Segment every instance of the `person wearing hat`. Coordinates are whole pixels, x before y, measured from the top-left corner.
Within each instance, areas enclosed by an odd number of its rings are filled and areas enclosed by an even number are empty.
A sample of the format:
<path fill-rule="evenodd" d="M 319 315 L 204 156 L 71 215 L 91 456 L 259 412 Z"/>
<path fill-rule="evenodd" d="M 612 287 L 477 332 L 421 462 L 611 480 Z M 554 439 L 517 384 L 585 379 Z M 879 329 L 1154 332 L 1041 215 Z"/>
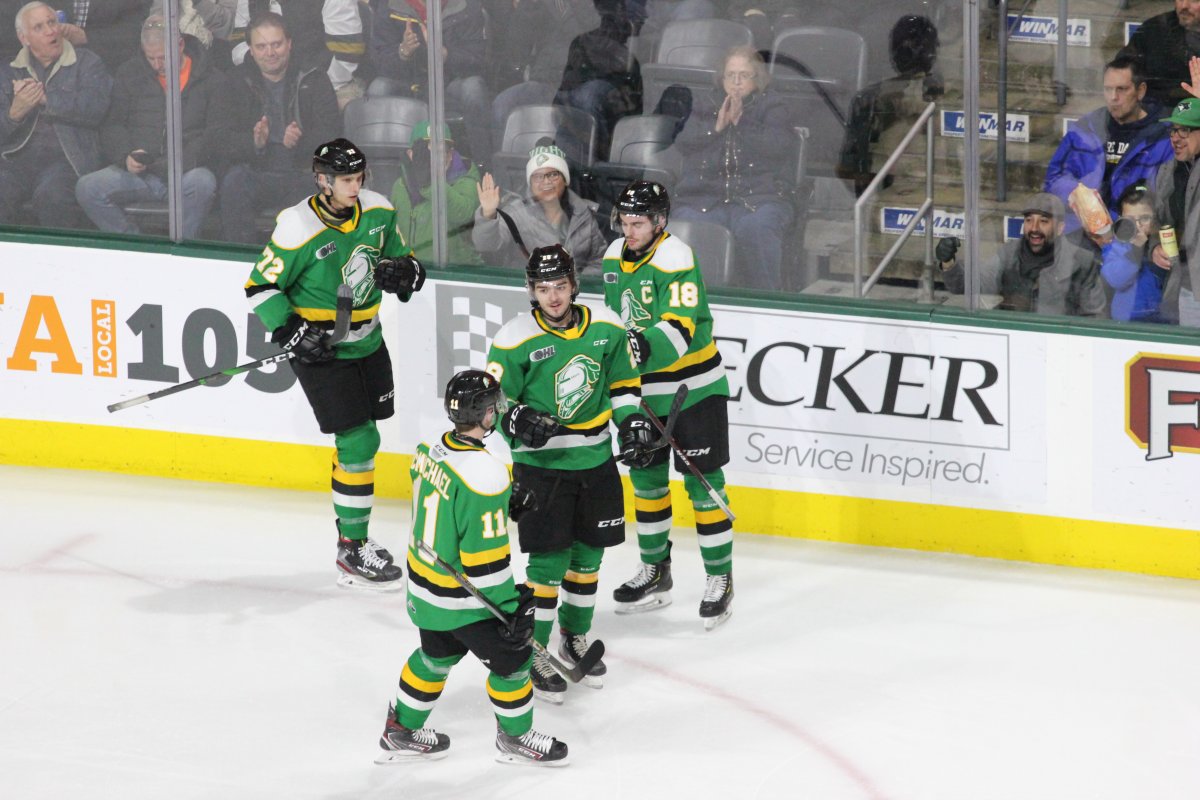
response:
<path fill-rule="evenodd" d="M 1044 314 L 1096 317 L 1106 316 L 1107 299 L 1101 282 L 1095 253 L 1077 246 L 1064 237 L 1066 209 L 1061 199 L 1051 193 L 1041 192 L 1030 196 L 1022 206 L 1024 219 L 1021 237 L 1004 245 L 997 256 L 984 264 L 978 275 L 980 294 L 1001 295 L 1000 308 L 1005 310 L 1028 311 Z M 952 293 L 963 294 L 965 285 L 964 267 L 957 259 L 959 239 L 951 237 L 940 240 L 935 253 L 946 287 Z"/>
<path fill-rule="evenodd" d="M 431 167 L 430 124 L 426 119 L 414 127 L 407 161 L 402 162 L 400 175 L 392 186 L 391 198 L 395 211 L 395 229 L 423 262 L 432 260 L 433 210 L 431 195 L 432 171 Z M 478 170 L 457 151 L 448 126 L 442 125 L 445 152 L 442 171 L 446 184 L 447 246 L 446 255 L 447 263 L 452 266 L 479 265 L 482 261 L 467 238 L 479 204 L 475 187 L 479 179 Z"/>
<path fill-rule="evenodd" d="M 1156 245 L 1151 252 L 1154 265 L 1171 271 L 1164 288 L 1160 314 L 1164 320 L 1192 327 L 1200 327 L 1200 304 L 1195 295 L 1195 287 L 1200 286 L 1200 259 L 1189 259 L 1189 254 L 1200 252 L 1200 200 L 1197 196 L 1197 185 L 1200 181 L 1200 171 L 1193 169 L 1200 152 L 1200 99 L 1188 98 L 1176 104 L 1170 116 L 1160 121 L 1170 125 L 1169 134 L 1175 160 L 1161 166 L 1156 177 L 1155 217 L 1159 225 L 1174 227 L 1179 251 L 1178 262 L 1179 269 L 1171 269 L 1176 264 L 1164 254 L 1161 245 Z"/>
<path fill-rule="evenodd" d="M 543 138 L 531 151 L 526 167 L 527 188 L 523 196 L 511 192 L 503 194 L 490 173 L 486 173 L 476 188 L 480 207 L 475 213 L 472 243 L 489 263 L 523 268 L 532 252 L 540 247 L 561 244 L 572 256 L 579 271 L 593 270 L 598 272 L 607 243 L 596 221 L 597 204 L 582 199 L 570 189 L 570 170 L 563 150 Z"/>

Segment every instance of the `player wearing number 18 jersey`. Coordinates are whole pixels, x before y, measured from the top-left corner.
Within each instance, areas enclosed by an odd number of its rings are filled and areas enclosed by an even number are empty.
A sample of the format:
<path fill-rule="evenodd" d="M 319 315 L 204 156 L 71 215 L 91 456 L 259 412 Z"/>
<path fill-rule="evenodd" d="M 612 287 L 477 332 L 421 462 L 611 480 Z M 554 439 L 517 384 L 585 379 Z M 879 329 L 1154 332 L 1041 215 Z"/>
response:
<path fill-rule="evenodd" d="M 636 181 L 627 187 L 614 205 L 613 222 L 625 234 L 610 245 L 603 258 L 603 282 L 606 305 L 621 315 L 641 374 L 644 401 L 660 419 L 665 419 L 677 388 L 685 383 L 689 390 L 674 430 L 674 438 L 700 473 L 725 500 L 723 467 L 729 460 L 727 401 L 729 397 L 728 381 L 713 336 L 713 321 L 700 268 L 690 247 L 665 230 L 671 205 L 665 188 L 654 182 Z M 630 469 L 642 566 L 636 577 L 614 591 L 620 613 L 648 610 L 669 604 L 672 585 L 669 535 L 673 518 L 669 489 L 668 450 L 663 449 L 647 466 Z M 676 457 L 676 469 L 680 471 L 694 510 L 701 555 L 708 578 L 699 613 L 710 629 L 729 616 L 732 597 L 732 523 L 700 483 Z"/>
<path fill-rule="evenodd" d="M 312 161 L 318 193 L 279 214 L 272 238 L 251 272 L 244 289 L 251 305 L 272 335 L 272 340 L 294 356 L 290 361 L 323 433 L 333 433 L 336 447 L 332 468 L 332 495 L 338 533 L 339 585 L 385 590 L 401 588 L 403 573 L 388 553 L 367 536 L 373 502 L 374 458 L 381 442 L 376 422 L 393 415 L 394 391 L 391 365 L 378 317 L 383 289 L 407 301 L 424 281 L 424 270 L 394 229 L 393 208 L 385 197 L 365 188 L 366 158 L 349 140 L 338 139 L 319 146 Z M 328 337 L 336 316 L 337 289 L 344 283 L 354 292 L 350 331 L 343 341 L 331 345 Z"/>

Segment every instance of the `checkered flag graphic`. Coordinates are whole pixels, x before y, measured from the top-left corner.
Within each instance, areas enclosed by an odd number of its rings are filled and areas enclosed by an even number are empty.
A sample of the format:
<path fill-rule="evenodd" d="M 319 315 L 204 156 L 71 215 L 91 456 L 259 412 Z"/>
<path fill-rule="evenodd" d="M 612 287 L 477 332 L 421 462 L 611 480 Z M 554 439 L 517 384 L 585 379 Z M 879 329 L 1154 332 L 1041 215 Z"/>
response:
<path fill-rule="evenodd" d="M 452 301 L 452 374 L 465 369 L 482 369 L 486 368 L 488 348 L 492 339 L 504 323 L 504 309 L 500 305 L 477 298 L 458 296 Z"/>

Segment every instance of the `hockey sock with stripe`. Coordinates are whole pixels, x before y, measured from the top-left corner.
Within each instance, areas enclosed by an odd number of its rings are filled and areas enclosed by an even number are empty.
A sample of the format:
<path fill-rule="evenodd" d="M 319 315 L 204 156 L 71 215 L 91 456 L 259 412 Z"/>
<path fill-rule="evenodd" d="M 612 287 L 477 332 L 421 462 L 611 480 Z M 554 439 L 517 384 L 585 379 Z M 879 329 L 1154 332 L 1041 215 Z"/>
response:
<path fill-rule="evenodd" d="M 401 673 L 396 703 L 396 715 L 400 724 L 407 728 L 414 729 L 422 728 L 444 688 L 450 669 L 461 660 L 462 656 L 435 658 L 428 656 L 421 648 L 417 648 L 410 656 Z"/>
<path fill-rule="evenodd" d="M 336 452 L 333 459 L 331 485 L 334 509 L 340 534 L 347 539 L 361 541 L 367 538 L 374 497 L 374 458 L 381 442 L 376 423 L 372 421 L 335 435 Z"/>
<path fill-rule="evenodd" d="M 555 611 L 558 604 L 560 586 L 569 566 L 571 553 L 570 548 L 556 551 L 530 554 L 526 572 L 527 581 L 534 590 L 536 601 L 534 639 L 544 646 L 548 645 L 555 617 Z"/>
<path fill-rule="evenodd" d="M 584 634 L 590 631 L 594 614 L 598 583 L 598 574 L 604 553 L 603 549 L 577 541 L 570 548 L 570 562 L 561 586 L 561 602 L 558 615 L 560 630 L 576 634 Z"/>
<path fill-rule="evenodd" d="M 510 675 L 502 676 L 489 672 L 486 683 L 487 692 L 500 728 L 509 735 L 521 736 L 532 728 L 533 710 L 533 694 L 530 673 L 532 658 L 527 660 L 522 669 Z"/>
<path fill-rule="evenodd" d="M 684 476 L 684 484 L 693 506 L 700 550 L 706 574 L 711 575 L 729 574 L 732 570 L 732 523 L 725 514 L 709 495 L 699 480 L 689 474 Z M 722 470 L 718 469 L 705 474 L 705 478 L 727 504 L 728 500 L 724 488 L 725 483 Z"/>
<path fill-rule="evenodd" d="M 669 465 L 665 462 L 646 469 L 630 469 L 630 477 L 634 492 L 634 502 L 637 533 L 641 560 L 645 563 L 659 563 L 669 555 L 667 544 L 673 520 L 673 515 L 669 484 Z"/>

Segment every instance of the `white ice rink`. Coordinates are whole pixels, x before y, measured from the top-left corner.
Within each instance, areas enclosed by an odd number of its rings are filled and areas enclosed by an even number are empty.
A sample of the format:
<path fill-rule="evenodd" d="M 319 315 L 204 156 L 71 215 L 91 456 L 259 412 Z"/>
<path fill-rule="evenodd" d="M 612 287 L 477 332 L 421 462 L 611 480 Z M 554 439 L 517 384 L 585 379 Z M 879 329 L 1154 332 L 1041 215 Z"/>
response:
<path fill-rule="evenodd" d="M 637 568 L 634 542 L 608 553 L 593 634 L 607 642 L 609 677 L 602 691 L 572 685 L 563 707 L 536 706 L 535 727 L 568 742 L 572 765 L 558 770 L 510 767 L 493 762 L 494 722 L 484 693 L 482 668 L 469 657 L 454 672 L 429 724 L 452 738 L 450 755 L 442 762 L 376 767 L 377 740 L 403 662 L 418 641 L 399 594 L 368 595 L 335 588 L 331 513 L 327 496 L 104 474 L 0 467 L 0 797 L 7 800 L 351 798 L 569 798 L 573 800 L 800 798 L 815 800 L 1164 800 L 1200 797 L 1200 583 L 743 535 L 735 540 L 735 616 L 716 632 L 704 633 L 696 613 L 703 580 L 694 534 L 676 531 L 674 606 L 630 619 L 613 616 L 610 591 Z M 407 536 L 403 503 L 377 505 L 373 535 L 397 552 Z"/>

